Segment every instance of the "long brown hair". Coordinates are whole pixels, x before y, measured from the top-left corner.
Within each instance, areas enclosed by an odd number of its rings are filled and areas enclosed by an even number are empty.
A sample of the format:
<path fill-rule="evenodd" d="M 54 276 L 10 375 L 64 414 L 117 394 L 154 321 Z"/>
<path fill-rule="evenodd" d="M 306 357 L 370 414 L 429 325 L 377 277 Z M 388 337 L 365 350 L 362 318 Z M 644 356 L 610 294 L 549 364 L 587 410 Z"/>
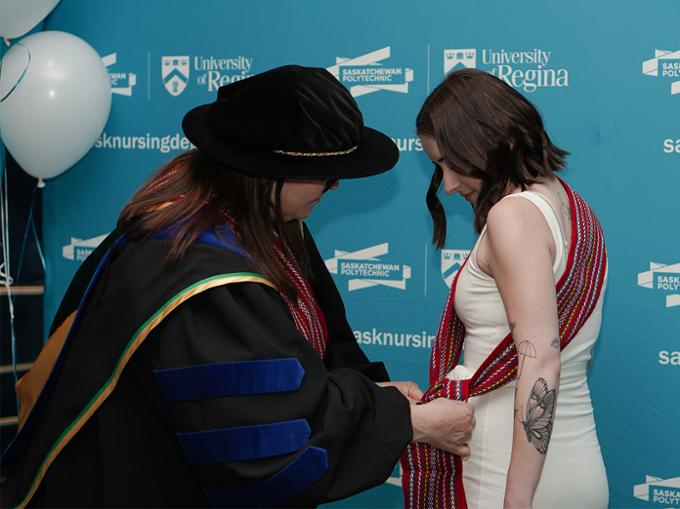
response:
<path fill-rule="evenodd" d="M 283 222 L 280 199 L 283 180 L 251 176 L 232 170 L 209 159 L 198 150 L 193 149 L 176 157 L 155 173 L 133 196 L 119 216 L 118 227 L 124 230 L 129 238 L 142 239 L 158 231 L 170 228 L 173 233 L 166 259 L 169 264 L 179 261 L 193 241 L 204 231 L 224 223 L 226 213 L 235 220 L 237 236 L 254 269 L 262 274 L 275 284 L 279 290 L 293 297 L 296 291 L 284 268 L 277 260 L 272 247 L 276 234 L 290 248 L 303 270 L 308 274 L 309 261 L 304 242 L 300 221 Z"/>
<path fill-rule="evenodd" d="M 481 179 L 482 185 L 475 207 L 475 228 L 479 234 L 484 225 L 490 208 L 500 200 L 509 188 L 519 187 L 524 190 L 540 178 L 550 176 L 564 167 L 568 152 L 555 146 L 546 132 L 539 112 L 527 99 L 503 81 L 485 72 L 475 69 L 463 69 L 449 74 L 427 98 L 416 119 L 417 134 L 434 138 L 449 167 L 460 174 Z M 433 243 L 439 248 L 443 247 L 446 237 L 446 215 L 437 195 L 443 179 L 442 169 L 437 164 L 426 197 L 426 202 L 434 223 Z"/>

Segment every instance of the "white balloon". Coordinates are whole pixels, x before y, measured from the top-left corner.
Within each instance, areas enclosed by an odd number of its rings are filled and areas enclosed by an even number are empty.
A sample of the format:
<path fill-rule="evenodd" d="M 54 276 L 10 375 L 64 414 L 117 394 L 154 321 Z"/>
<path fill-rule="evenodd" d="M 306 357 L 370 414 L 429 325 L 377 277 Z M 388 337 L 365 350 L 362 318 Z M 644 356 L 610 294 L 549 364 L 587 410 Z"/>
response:
<path fill-rule="evenodd" d="M 103 130 L 110 112 L 111 94 L 107 69 L 94 49 L 78 37 L 64 32 L 49 31 L 33 34 L 12 46 L 3 58 L 0 79 L 0 135 L 7 149 L 26 172 L 40 179 L 55 177 L 72 166 L 87 153 Z"/>
<path fill-rule="evenodd" d="M 0 37 L 11 39 L 24 35 L 33 28 L 50 13 L 60 0 L 0 0 Z"/>

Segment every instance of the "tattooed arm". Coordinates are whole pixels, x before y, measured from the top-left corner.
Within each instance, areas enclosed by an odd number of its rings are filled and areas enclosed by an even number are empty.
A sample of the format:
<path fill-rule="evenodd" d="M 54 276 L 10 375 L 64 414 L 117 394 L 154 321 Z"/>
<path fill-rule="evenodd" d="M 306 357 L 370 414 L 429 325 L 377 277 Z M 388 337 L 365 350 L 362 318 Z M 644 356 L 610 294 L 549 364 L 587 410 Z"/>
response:
<path fill-rule="evenodd" d="M 490 210 L 487 222 L 487 236 L 483 259 L 480 263 L 496 281 L 503 301 L 519 357 L 515 401 L 515 413 L 511 459 L 507 477 L 504 508 L 529 508 L 541 473 L 552 430 L 556 396 L 560 373 L 559 336 L 554 274 L 552 269 L 555 247 L 551 232 L 542 214 L 532 203 L 523 199 L 508 199 L 500 202 Z"/>

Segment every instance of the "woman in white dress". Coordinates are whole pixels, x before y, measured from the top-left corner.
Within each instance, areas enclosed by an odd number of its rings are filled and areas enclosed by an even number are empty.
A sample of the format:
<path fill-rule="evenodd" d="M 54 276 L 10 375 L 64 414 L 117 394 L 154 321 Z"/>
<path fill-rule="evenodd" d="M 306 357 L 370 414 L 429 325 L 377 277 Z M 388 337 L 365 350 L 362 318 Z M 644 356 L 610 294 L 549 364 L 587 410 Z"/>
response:
<path fill-rule="evenodd" d="M 459 194 L 472 204 L 479 238 L 459 274 L 450 306 L 464 327 L 464 361 L 443 371 L 449 380 L 469 380 L 506 335 L 516 349 L 516 368 L 511 382 L 469 400 L 474 407 L 477 424 L 470 443 L 471 454 L 463 465 L 464 503 L 442 501 L 421 504 L 477 508 L 605 508 L 608 502 L 607 478 L 596 433 L 586 371 L 600 329 L 604 288 L 606 284 L 606 255 L 601 237 L 600 275 L 587 263 L 582 270 L 574 267 L 581 252 L 570 244 L 577 242 L 576 202 L 599 230 L 599 224 L 585 202 L 554 174 L 564 166 L 567 153 L 553 145 L 544 129 L 539 113 L 522 95 L 497 78 L 472 68 L 450 73 L 426 100 L 416 124 L 425 151 L 436 166 L 426 201 L 434 220 L 434 243 L 441 248 L 446 238 L 445 214 L 436 194 L 442 184 L 447 195 Z M 591 293 L 592 304 L 577 331 L 565 340 L 563 310 L 569 306 L 556 285 L 566 272 L 583 272 L 577 290 L 597 279 L 598 290 Z"/>

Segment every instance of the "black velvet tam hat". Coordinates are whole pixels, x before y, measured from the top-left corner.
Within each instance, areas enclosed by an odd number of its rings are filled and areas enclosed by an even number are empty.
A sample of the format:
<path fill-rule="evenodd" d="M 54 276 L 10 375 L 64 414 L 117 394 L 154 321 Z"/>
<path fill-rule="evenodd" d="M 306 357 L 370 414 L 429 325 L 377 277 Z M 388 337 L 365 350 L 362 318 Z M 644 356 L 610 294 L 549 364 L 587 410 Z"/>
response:
<path fill-rule="evenodd" d="M 234 170 L 258 176 L 306 179 L 351 178 L 373 175 L 389 170 L 397 163 L 399 156 L 398 148 L 390 138 L 378 131 L 364 126 L 361 112 L 348 90 L 326 69 L 289 65 L 270 70 L 219 88 L 217 101 L 191 109 L 183 119 L 182 127 L 189 140 L 208 157 Z"/>

